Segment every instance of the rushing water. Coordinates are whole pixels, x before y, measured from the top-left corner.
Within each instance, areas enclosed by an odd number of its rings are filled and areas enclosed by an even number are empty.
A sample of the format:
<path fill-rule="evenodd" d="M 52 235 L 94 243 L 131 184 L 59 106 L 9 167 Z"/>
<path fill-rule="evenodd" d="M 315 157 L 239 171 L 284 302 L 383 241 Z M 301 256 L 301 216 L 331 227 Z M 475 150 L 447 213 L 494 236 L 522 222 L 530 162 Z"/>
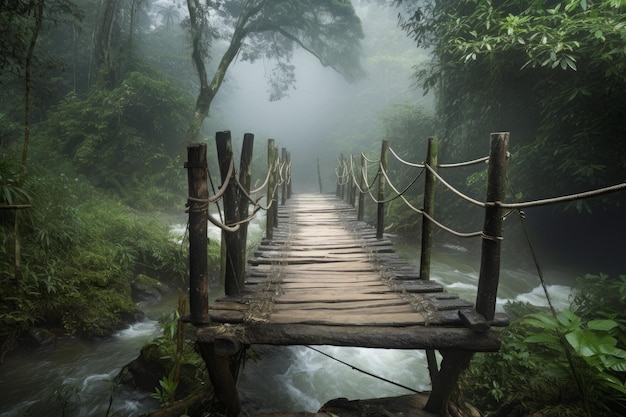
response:
<path fill-rule="evenodd" d="M 260 347 L 261 360 L 247 364 L 240 379 L 239 386 L 245 409 L 249 412 L 307 411 L 315 412 L 327 401 L 335 398 L 362 399 L 409 394 L 411 391 L 367 375 L 360 370 L 379 376 L 418 391 L 424 391 L 431 388 L 424 351 L 356 348 L 324 346 L 317 349 L 350 365 L 340 363 L 307 347 L 296 346 L 277 348 Z M 431 266 L 431 278 L 445 285 L 447 290 L 469 301 L 473 301 L 476 296 L 480 258 L 463 246 L 441 246 L 434 251 Z M 525 269 L 506 266 L 502 268 L 497 307 L 500 311 L 507 301 L 522 301 L 541 306 L 547 306 L 546 298 L 536 272 Z M 566 284 L 573 281 L 568 273 L 556 270 L 549 270 L 548 288 L 552 301 L 558 307 L 568 307 L 571 288 Z M 419 250 L 416 245 L 398 241 L 395 249 L 407 259 L 414 259 Z"/>
<path fill-rule="evenodd" d="M 315 348 L 352 366 L 339 363 L 307 347 L 271 347 L 262 346 L 254 348 L 261 360 L 247 362 L 240 378 L 239 387 L 244 408 L 249 413 L 281 411 L 316 411 L 328 400 L 341 397 L 359 399 L 406 394 L 408 390 L 374 378 L 352 368 L 357 368 L 419 391 L 428 390 L 430 382 L 423 351 L 350 348 L 324 346 Z M 141 346 L 161 332 L 157 320 L 161 313 L 173 310 L 176 304 L 175 297 L 144 309 L 148 318 L 105 340 L 89 342 L 73 338 L 62 339 L 53 347 L 44 350 L 11 352 L 0 369 L 0 417 L 19 416 L 29 410 L 31 416 L 62 416 L 62 407 L 55 393 L 61 386 L 72 387 L 77 393 L 65 416 L 106 416 L 112 387 L 111 382 L 123 366 L 138 356 Z M 474 301 L 479 270 L 479 257 L 460 246 L 448 245 L 434 251 L 431 269 L 432 279 L 446 285 L 447 289 L 470 301 Z M 498 297 L 498 309 L 508 300 L 526 301 L 538 305 L 547 305 L 536 273 L 505 264 L 502 269 Z M 148 393 L 115 391 L 112 405 L 115 415 L 135 416 L 159 406 Z M 556 306 L 567 306 L 572 277 L 562 271 L 550 270 L 549 290 Z M 397 251 L 408 259 L 415 258 L 418 250 L 414 245 L 396 241 Z M 251 241 L 257 243 L 262 235 L 262 218 L 250 227 Z M 217 240 L 220 232 L 212 230 L 209 237 Z"/>

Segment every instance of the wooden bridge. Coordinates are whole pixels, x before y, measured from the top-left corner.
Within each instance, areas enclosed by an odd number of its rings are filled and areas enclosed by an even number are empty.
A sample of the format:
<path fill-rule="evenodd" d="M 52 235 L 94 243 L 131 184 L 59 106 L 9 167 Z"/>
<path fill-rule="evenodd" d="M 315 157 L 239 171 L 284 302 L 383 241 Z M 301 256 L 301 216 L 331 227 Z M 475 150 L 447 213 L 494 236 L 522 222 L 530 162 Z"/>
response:
<path fill-rule="evenodd" d="M 269 176 L 268 201 L 274 202 L 273 209 L 268 211 L 268 234 L 245 267 L 245 230 L 241 230 L 249 201 L 249 180 L 241 175 L 237 184 L 228 180 L 234 176 L 230 136 L 218 135 L 217 140 L 223 186 L 218 194 L 224 197 L 225 226 L 223 242 L 244 245 L 226 248 L 226 296 L 209 306 L 206 282 L 206 226 L 208 213 L 205 202 L 209 202 L 206 181 L 206 147 L 196 145 L 189 147 L 190 209 L 190 320 L 197 328 L 198 347 L 206 363 L 216 396 L 227 415 L 236 416 L 240 411 L 233 362 L 247 345 L 260 344 L 283 345 L 325 345 L 427 350 L 432 389 L 422 407 L 425 413 L 438 414 L 443 411 L 460 374 L 475 352 L 497 351 L 499 347 L 498 332 L 492 328 L 507 325 L 506 317 L 494 313 L 495 291 L 492 284 L 483 292 L 491 292 L 485 312 L 478 312 L 474 304 L 444 291 L 442 286 L 428 279 L 394 252 L 392 243 L 378 230 L 361 221 L 354 207 L 334 195 L 318 194 L 289 195 L 284 187 L 281 206 L 276 197 L 277 182 Z M 250 173 L 245 161 L 250 161 L 251 143 L 244 140 L 240 173 Z M 271 160 L 277 153 L 270 142 L 268 166 L 279 166 Z M 499 250 L 499 240 L 486 237 L 483 241 Z M 439 367 L 435 358 L 434 350 L 441 352 L 442 360 Z M 493 232 L 486 220 L 485 236 Z M 477 304 L 482 304 L 480 282 Z M 498 152 L 506 156 L 506 146 Z"/>

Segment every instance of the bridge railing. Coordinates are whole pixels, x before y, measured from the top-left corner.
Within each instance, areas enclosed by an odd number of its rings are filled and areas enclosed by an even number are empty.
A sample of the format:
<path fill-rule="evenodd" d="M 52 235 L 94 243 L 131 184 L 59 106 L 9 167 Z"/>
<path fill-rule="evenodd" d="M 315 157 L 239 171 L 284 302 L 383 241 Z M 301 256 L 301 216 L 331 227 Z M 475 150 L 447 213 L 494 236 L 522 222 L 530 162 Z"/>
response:
<path fill-rule="evenodd" d="M 235 164 L 230 131 L 216 132 L 215 142 L 217 149 L 221 186 L 217 190 L 207 164 L 207 144 L 197 143 L 188 146 L 188 161 L 184 164 L 188 171 L 189 198 L 187 204 L 189 239 L 190 280 L 189 289 L 189 298 L 191 322 L 195 324 L 209 323 L 208 262 L 208 248 L 207 227 L 209 222 L 222 230 L 222 274 L 224 281 L 224 288 L 226 296 L 237 296 L 241 294 L 244 285 L 247 245 L 247 226 L 260 210 L 266 210 L 266 236 L 271 239 L 274 227 L 278 224 L 278 214 L 279 194 L 283 205 L 291 193 L 291 164 L 289 152 L 283 147 L 280 158 L 274 139 L 268 139 L 267 160 L 267 172 L 262 185 L 251 191 L 252 162 L 254 135 L 249 133 L 244 134 L 239 169 Z M 211 214 L 209 210 L 211 203 L 217 208 L 218 218 Z M 209 183 L 211 185 L 212 197 L 209 192 Z"/>
<path fill-rule="evenodd" d="M 377 205 L 376 227 L 378 239 L 382 239 L 385 228 L 385 204 L 398 199 L 402 201 L 407 207 L 422 217 L 422 243 L 420 259 L 420 278 L 426 280 L 430 279 L 430 263 L 433 227 L 437 227 L 458 237 L 467 238 L 481 237 L 482 242 L 480 272 L 474 312 L 460 312 L 461 318 L 469 327 L 475 330 L 486 329 L 494 318 L 500 269 L 500 256 L 504 210 L 511 211 L 533 207 L 582 199 L 626 189 L 626 183 L 619 184 L 587 192 L 528 202 L 505 203 L 506 169 L 507 169 L 509 132 L 491 133 L 490 142 L 490 155 L 467 162 L 447 164 L 438 163 L 437 153 L 438 149 L 436 138 L 429 138 L 426 158 L 424 162 L 415 163 L 403 160 L 389 145 L 388 141 L 383 140 L 379 159 L 368 158 L 363 152 L 360 156 L 360 166 L 356 165 L 354 156 L 347 157 L 341 156 L 336 170 L 337 178 L 337 195 L 348 200 L 354 207 L 358 198 L 358 218 L 363 221 L 365 197 L 369 196 Z M 434 214 L 435 204 L 435 185 L 437 181 L 461 199 L 484 210 L 484 218 L 483 229 L 479 231 L 461 232 L 452 229 L 436 219 Z M 487 177 L 487 191 L 485 200 L 481 201 L 471 197 L 458 190 L 439 174 L 439 169 L 456 168 L 486 163 L 488 168 Z M 400 187 L 393 184 L 388 167 L 390 153 L 402 165 L 416 170 L 415 178 L 406 186 Z M 423 207 L 416 207 L 406 196 L 406 192 L 424 175 Z M 370 179 L 369 168 L 372 164 L 376 169 L 374 177 Z M 387 188 L 391 189 L 392 193 L 387 192 Z"/>

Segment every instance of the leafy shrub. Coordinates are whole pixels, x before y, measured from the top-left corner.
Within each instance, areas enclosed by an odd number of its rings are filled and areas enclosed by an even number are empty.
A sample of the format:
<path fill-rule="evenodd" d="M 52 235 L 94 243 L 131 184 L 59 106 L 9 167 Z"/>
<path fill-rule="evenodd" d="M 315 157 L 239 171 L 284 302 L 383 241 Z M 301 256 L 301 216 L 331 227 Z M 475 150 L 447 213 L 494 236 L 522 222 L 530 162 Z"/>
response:
<path fill-rule="evenodd" d="M 626 414 L 626 352 L 624 344 L 624 322 L 626 315 L 623 305 L 626 292 L 626 277 L 612 278 L 601 274 L 586 276 L 578 280 L 571 308 L 559 312 L 556 317 L 520 303 L 507 304 L 506 308 L 510 315 L 517 317 L 510 326 L 502 331 L 502 345 L 500 351 L 492 354 L 476 356 L 464 376 L 462 384 L 465 395 L 490 416 L 525 416 L 539 411 L 544 416 L 613 416 Z"/>

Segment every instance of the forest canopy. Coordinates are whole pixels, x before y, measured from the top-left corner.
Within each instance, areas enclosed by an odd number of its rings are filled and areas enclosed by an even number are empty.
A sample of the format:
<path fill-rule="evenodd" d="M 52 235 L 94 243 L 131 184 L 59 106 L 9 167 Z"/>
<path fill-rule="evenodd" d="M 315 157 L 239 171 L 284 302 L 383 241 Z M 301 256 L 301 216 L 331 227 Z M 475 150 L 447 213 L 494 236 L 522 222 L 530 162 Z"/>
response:
<path fill-rule="evenodd" d="M 623 93 L 626 87 L 626 3 L 622 0 L 587 1 L 581 0 L 520 2 L 516 0 L 486 0 L 418 1 L 396 0 L 395 4 L 400 8 L 400 25 L 418 46 L 431 50 L 432 60 L 416 70 L 415 77 L 424 88 L 436 90 L 442 136 L 456 155 L 470 153 L 478 138 L 484 138 L 490 131 L 503 130 L 511 131 L 513 151 L 512 170 L 515 182 L 529 184 L 527 197 L 547 196 L 621 182 L 626 164 L 623 157 L 626 153 L 626 125 L 623 121 L 626 113 L 626 99 Z"/>

